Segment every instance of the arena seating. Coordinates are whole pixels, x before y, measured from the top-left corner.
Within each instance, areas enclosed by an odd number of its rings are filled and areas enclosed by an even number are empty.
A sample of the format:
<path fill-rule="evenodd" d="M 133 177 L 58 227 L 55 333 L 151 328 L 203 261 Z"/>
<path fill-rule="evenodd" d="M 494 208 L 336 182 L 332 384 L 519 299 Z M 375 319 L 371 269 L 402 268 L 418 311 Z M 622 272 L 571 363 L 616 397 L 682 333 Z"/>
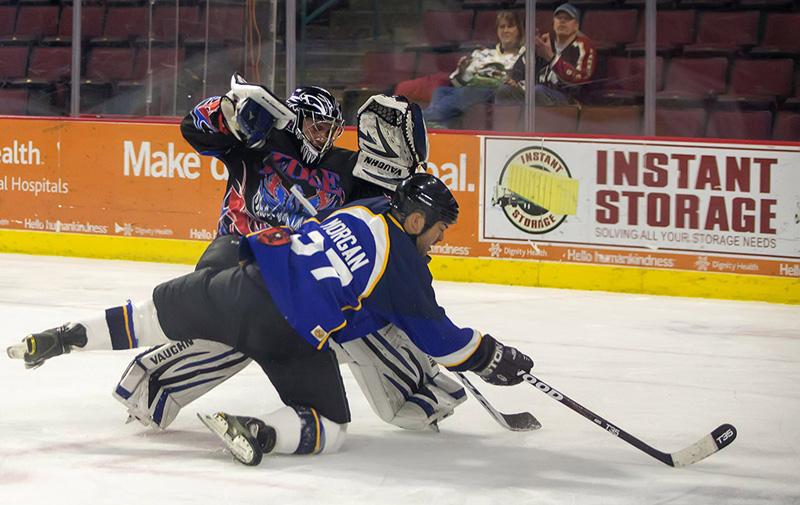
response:
<path fill-rule="evenodd" d="M 686 108 L 672 109 L 661 107 L 657 107 L 656 112 L 656 134 L 660 136 L 681 137 L 703 137 L 705 133 L 707 115 L 705 109 L 701 108 Z"/>
<path fill-rule="evenodd" d="M 59 5 L 20 5 L 18 9 L 13 39 L 18 40 L 38 40 L 44 37 L 56 35 L 58 29 L 59 9 Z"/>
<path fill-rule="evenodd" d="M 758 11 L 711 11 L 701 13 L 696 42 L 685 45 L 683 49 L 685 55 L 711 56 L 724 55 L 731 55 L 748 47 L 756 46 L 758 39 L 758 30 L 760 15 Z"/>
<path fill-rule="evenodd" d="M 12 45 L 10 46 L 0 46 L 0 81 L 7 83 L 16 79 L 24 78 L 26 75 L 30 49 L 28 45 Z"/>
<path fill-rule="evenodd" d="M 783 110 L 778 112 L 773 133 L 773 139 L 778 140 L 792 140 L 797 141 L 800 137 L 800 112 Z"/>
<path fill-rule="evenodd" d="M 81 38 L 85 40 L 100 37 L 103 32 L 103 26 L 105 15 L 105 7 L 98 5 L 81 5 Z M 70 5 L 66 5 L 62 8 L 57 35 L 55 42 L 71 43 L 73 17 L 73 7 Z M 53 42 L 46 39 L 44 43 Z"/>
<path fill-rule="evenodd" d="M 732 111 L 716 110 L 710 114 L 706 136 L 714 138 L 762 139 L 771 139 L 772 112 L 768 111 L 746 111 L 736 110 Z"/>
<path fill-rule="evenodd" d="M 0 114 L 13 115 L 23 115 L 27 114 L 28 97 L 29 91 L 23 88 L 0 88 Z"/>
<path fill-rule="evenodd" d="M 797 131 L 800 97 L 800 7 L 790 0 L 658 0 L 656 83 L 657 94 L 656 130 L 659 135 L 747 137 L 800 140 Z M 144 0 L 90 0 L 82 5 L 82 85 L 103 93 L 85 100 L 102 112 L 135 113 L 142 108 L 121 97 L 141 96 L 148 76 L 146 61 L 150 17 L 153 23 L 151 64 L 155 85 L 152 108 L 156 114 L 173 112 L 173 82 L 177 72 L 181 111 L 202 92 L 218 92 L 226 87 L 231 69 L 242 69 L 246 13 L 242 0 L 213 0 L 209 7 L 200 0 L 181 0 L 177 12 L 173 2 L 156 0 L 152 7 Z M 571 0 L 582 9 L 581 29 L 594 41 L 599 51 L 597 80 L 576 106 L 537 109 L 537 131 L 553 133 L 641 134 L 644 81 L 644 0 Z M 415 31 L 397 31 L 389 44 L 381 43 L 362 53 L 360 78 L 334 82 L 334 91 L 340 96 L 350 96 L 350 113 L 367 93 L 391 90 L 399 81 L 454 70 L 460 57 L 478 46 L 495 44 L 495 16 L 500 9 L 524 9 L 524 0 L 460 0 L 461 9 L 442 10 L 440 2 L 434 10 L 423 10 Z M 70 0 L 7 0 L 0 4 L 0 90 L 9 103 L 2 110 L 17 113 L 66 113 L 71 62 L 72 4 Z M 462 126 L 477 129 L 522 131 L 522 107 L 485 105 L 465 114 Z M 562 0 L 538 0 L 536 24 L 540 33 L 552 28 L 552 11 Z M 206 57 L 205 16 L 215 21 L 209 24 L 208 53 Z M 223 64 L 202 69 L 206 58 Z M 320 39 L 348 31 L 321 32 Z M 335 10 L 359 9 L 342 2 Z M 114 103 L 101 108 L 103 99 Z M 331 40 L 333 50 L 340 41 Z"/>

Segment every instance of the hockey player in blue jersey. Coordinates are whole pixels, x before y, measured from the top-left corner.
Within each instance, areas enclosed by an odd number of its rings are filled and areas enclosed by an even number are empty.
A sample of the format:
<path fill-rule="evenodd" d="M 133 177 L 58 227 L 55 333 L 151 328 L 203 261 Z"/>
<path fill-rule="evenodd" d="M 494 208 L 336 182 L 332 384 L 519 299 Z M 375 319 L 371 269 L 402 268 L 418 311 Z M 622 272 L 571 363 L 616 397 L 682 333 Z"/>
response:
<path fill-rule="evenodd" d="M 193 339 L 208 339 L 223 342 L 256 361 L 263 368 L 286 406 L 260 419 L 223 413 L 201 416 L 201 420 L 220 438 L 238 461 L 251 466 L 260 463 L 263 453 L 312 454 L 336 451 L 341 445 L 351 416 L 333 348 L 391 323 L 407 333 L 417 346 L 450 370 L 475 372 L 487 382 L 498 385 L 519 384 L 518 371 L 530 371 L 534 362 L 521 352 L 475 330 L 454 325 L 436 300 L 426 259 L 432 245 L 440 241 L 458 216 L 458 205 L 446 185 L 430 174 L 416 174 L 400 184 L 392 197 L 365 200 L 305 222 L 297 231 L 280 226 L 251 233 L 241 245 L 242 263 L 237 267 L 221 270 L 206 268 L 162 284 L 154 289 L 152 300 L 139 304 L 139 340 L 149 345 L 172 341 L 174 346 L 186 346 Z M 108 332 L 88 328 L 79 339 L 63 339 L 40 351 L 28 349 L 25 360 L 43 360 L 71 350 L 110 348 Z"/>
<path fill-rule="evenodd" d="M 284 103 L 263 86 L 246 82 L 240 75 L 233 75 L 228 94 L 206 98 L 194 107 L 181 122 L 181 135 L 201 154 L 213 156 L 224 163 L 228 174 L 217 227 L 217 235 L 200 258 L 196 269 L 211 267 L 221 269 L 237 265 L 240 238 L 255 231 L 284 224 L 295 228 L 314 213 L 334 209 L 354 200 L 390 193 L 398 182 L 418 169 L 427 159 L 427 141 L 424 123 L 417 107 L 398 97 L 374 96 L 363 105 L 358 114 L 359 152 L 332 145 L 342 131 L 342 110 L 332 94 L 316 85 L 297 88 Z M 389 325 L 337 349 L 339 362 L 350 367 L 357 383 L 377 415 L 385 421 L 409 430 L 431 429 L 465 399 L 464 390 L 417 349 L 404 333 Z M 248 366 L 251 360 L 218 341 L 196 340 L 187 346 L 156 346 L 139 354 L 125 371 L 112 394 L 126 407 L 129 418 L 159 429 L 166 429 L 184 407 Z M 112 306 L 97 324 L 108 326 L 116 349 L 140 347 L 134 304 Z M 396 356 L 408 356 L 414 367 L 404 367 Z"/>

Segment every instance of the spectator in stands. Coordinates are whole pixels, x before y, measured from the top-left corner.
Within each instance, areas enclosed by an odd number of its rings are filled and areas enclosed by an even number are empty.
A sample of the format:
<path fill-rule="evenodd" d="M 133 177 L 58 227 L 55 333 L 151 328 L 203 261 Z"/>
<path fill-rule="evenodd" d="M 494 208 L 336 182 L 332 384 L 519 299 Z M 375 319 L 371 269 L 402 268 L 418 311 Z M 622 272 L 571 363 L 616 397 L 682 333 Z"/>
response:
<path fill-rule="evenodd" d="M 591 40 L 579 30 L 579 10 L 568 2 L 556 8 L 554 12 L 553 33 L 536 34 L 535 53 L 537 83 L 534 89 L 536 104 L 547 106 L 563 105 L 577 100 L 583 86 L 589 83 L 595 71 L 597 55 Z M 518 60 L 512 69 L 508 80 L 496 90 L 496 103 L 517 103 L 525 98 L 525 57 Z"/>
<path fill-rule="evenodd" d="M 429 127 L 452 127 L 454 122 L 471 106 L 478 103 L 491 101 L 498 86 L 507 80 L 508 73 L 524 50 L 524 21 L 521 11 L 502 11 L 497 14 L 496 25 L 498 44 L 493 48 L 479 48 L 459 61 L 457 69 L 450 74 L 447 85 L 436 88 L 433 92 L 430 105 L 423 112 Z M 399 94 L 403 94 L 402 84 L 395 90 Z"/>

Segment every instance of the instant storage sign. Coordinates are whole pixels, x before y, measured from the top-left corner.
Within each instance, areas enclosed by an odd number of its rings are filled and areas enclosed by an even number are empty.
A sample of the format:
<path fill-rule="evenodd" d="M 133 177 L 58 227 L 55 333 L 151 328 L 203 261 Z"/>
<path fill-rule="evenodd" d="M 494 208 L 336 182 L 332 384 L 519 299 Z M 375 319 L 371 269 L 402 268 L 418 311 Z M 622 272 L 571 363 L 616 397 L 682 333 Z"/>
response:
<path fill-rule="evenodd" d="M 800 277 L 800 147 L 778 146 L 548 138 L 542 139 L 485 137 L 484 146 L 481 241 L 493 243 L 496 257 L 506 257 L 509 244 L 523 244 L 534 250 L 547 250 L 550 258 L 574 262 L 737 272 Z"/>

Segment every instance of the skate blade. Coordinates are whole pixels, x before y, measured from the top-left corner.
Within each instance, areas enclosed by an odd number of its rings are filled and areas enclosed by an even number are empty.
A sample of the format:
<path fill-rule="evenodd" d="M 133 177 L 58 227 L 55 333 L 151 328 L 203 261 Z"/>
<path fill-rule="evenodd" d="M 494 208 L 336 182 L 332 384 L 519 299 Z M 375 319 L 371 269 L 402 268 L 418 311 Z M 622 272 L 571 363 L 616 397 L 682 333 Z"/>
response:
<path fill-rule="evenodd" d="M 197 416 L 209 430 L 220 438 L 226 447 L 239 462 L 249 466 L 254 466 L 260 463 L 262 455 L 260 451 L 255 450 L 243 435 L 239 434 L 232 438 L 228 432 L 229 426 L 226 420 L 217 414 L 213 415 L 202 414 L 198 413 Z"/>
<path fill-rule="evenodd" d="M 27 351 L 27 347 L 24 342 L 19 344 L 14 345 L 7 348 L 7 355 L 12 359 L 24 359 L 25 352 Z"/>

